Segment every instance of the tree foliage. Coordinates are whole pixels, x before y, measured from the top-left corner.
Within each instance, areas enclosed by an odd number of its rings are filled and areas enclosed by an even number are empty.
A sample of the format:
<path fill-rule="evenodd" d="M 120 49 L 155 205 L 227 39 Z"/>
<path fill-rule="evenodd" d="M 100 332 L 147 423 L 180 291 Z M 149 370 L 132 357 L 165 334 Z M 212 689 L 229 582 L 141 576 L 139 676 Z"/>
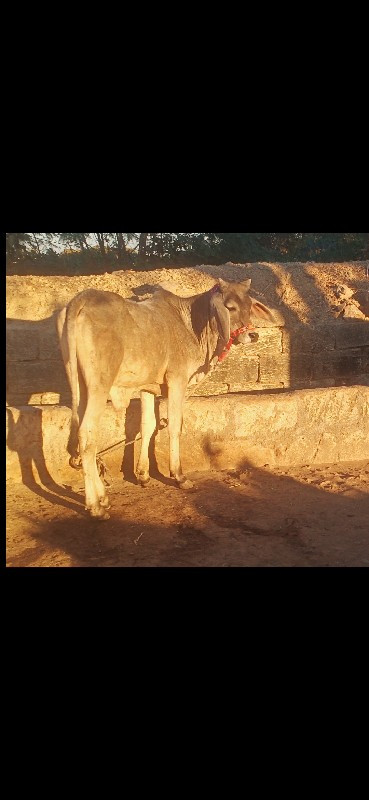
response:
<path fill-rule="evenodd" d="M 323 261 L 361 259 L 369 259 L 369 233 L 364 233 L 6 233 L 6 249 L 8 260 L 15 261 L 27 257 L 35 259 L 45 258 L 57 253 L 80 253 L 82 257 L 106 259 L 112 258 L 123 264 L 160 260 L 176 263 L 221 263 L 226 261 L 243 262 L 259 260 L 274 260 L 278 261 L 308 260 Z"/>

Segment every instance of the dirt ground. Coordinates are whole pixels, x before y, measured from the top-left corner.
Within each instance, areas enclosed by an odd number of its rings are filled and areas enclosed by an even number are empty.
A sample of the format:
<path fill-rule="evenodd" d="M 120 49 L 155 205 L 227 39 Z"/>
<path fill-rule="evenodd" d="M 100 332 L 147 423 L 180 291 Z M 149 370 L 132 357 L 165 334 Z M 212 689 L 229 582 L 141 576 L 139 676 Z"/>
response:
<path fill-rule="evenodd" d="M 85 511 L 80 473 L 72 474 L 72 482 L 61 485 L 9 485 L 7 495 L 7 567 L 343 567 L 369 567 L 369 461 L 286 469 L 245 467 L 244 471 L 202 472 L 188 475 L 195 481 L 195 490 L 183 492 L 164 476 L 153 479 L 146 489 L 124 480 L 117 469 L 110 477 L 111 519 L 104 522 L 91 520 Z"/>

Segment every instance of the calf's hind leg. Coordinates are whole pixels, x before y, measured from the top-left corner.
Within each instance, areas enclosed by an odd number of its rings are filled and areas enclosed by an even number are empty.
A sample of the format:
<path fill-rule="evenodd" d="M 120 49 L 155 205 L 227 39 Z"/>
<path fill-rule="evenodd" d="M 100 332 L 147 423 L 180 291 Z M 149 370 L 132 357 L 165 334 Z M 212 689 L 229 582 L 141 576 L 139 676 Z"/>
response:
<path fill-rule="evenodd" d="M 97 436 L 99 421 L 103 413 L 107 397 L 105 393 L 89 391 L 86 410 L 79 431 L 79 446 L 84 476 L 85 488 L 86 507 L 92 517 L 102 520 L 110 519 L 105 507 L 108 502 L 105 488 L 98 473 L 96 464 Z"/>

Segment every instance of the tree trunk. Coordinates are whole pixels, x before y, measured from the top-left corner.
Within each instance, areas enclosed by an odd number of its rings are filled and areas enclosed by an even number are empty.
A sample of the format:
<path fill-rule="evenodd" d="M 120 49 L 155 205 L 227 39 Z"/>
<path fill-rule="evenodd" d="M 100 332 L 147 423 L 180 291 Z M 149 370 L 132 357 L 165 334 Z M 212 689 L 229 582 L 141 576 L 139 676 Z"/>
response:
<path fill-rule="evenodd" d="M 33 233 L 33 237 L 36 244 L 36 246 L 39 256 L 41 256 L 39 245 L 37 238 L 35 233 Z"/>
<path fill-rule="evenodd" d="M 155 249 L 157 245 L 157 233 L 151 233 L 151 246 L 150 251 L 151 249 L 151 254 L 154 255 Z"/>
<path fill-rule="evenodd" d="M 105 246 L 104 237 L 103 233 L 96 233 L 96 235 L 100 250 L 102 256 L 105 256 L 106 254 Z"/>
<path fill-rule="evenodd" d="M 164 256 L 164 248 L 163 235 L 161 232 L 160 237 L 160 238 L 158 241 L 158 246 L 159 254 L 161 258 Z"/>
<path fill-rule="evenodd" d="M 118 248 L 118 253 L 119 259 L 123 258 L 124 255 L 126 251 L 125 243 L 123 238 L 123 234 L 121 233 L 116 233 L 117 242 Z"/>
<path fill-rule="evenodd" d="M 145 257 L 146 255 L 147 241 L 148 233 L 140 233 L 139 242 L 139 255 Z"/>

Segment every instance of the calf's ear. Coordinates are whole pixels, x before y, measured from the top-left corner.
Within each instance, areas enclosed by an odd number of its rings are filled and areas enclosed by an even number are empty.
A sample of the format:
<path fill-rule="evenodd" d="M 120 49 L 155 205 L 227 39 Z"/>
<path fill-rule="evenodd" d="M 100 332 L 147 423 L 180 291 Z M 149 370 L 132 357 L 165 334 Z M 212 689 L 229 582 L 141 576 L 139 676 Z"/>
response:
<path fill-rule="evenodd" d="M 270 310 L 261 302 L 250 297 L 252 304 L 250 314 L 253 317 L 268 321 L 275 324 L 275 320 Z"/>
<path fill-rule="evenodd" d="M 210 305 L 212 311 L 216 319 L 219 332 L 224 341 L 228 342 L 230 338 L 230 315 L 228 309 L 225 307 L 223 297 L 221 292 L 216 292 L 211 296 Z"/>
<path fill-rule="evenodd" d="M 224 280 L 222 278 L 218 278 L 218 285 L 221 290 L 221 291 L 225 291 L 228 287 L 228 283 Z"/>

